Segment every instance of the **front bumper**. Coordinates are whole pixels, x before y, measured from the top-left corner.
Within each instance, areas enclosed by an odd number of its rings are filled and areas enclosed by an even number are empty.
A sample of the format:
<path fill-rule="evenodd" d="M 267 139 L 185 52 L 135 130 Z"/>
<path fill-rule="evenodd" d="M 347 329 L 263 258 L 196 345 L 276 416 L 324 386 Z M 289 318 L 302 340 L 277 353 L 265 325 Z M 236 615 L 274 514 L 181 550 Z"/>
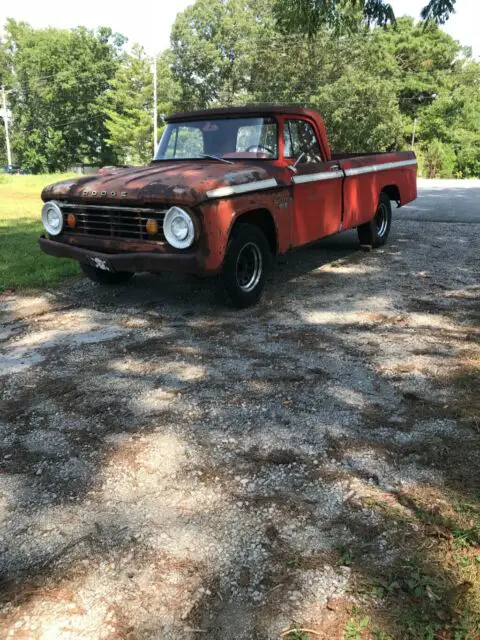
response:
<path fill-rule="evenodd" d="M 41 250 L 45 253 L 53 256 L 73 259 L 86 264 L 95 265 L 98 260 L 109 266 L 109 270 L 120 272 L 154 272 L 171 271 L 201 275 L 205 274 L 205 263 L 204 258 L 199 251 L 187 253 L 165 253 L 143 252 L 104 253 L 89 249 L 60 242 L 41 236 L 39 242 Z"/>

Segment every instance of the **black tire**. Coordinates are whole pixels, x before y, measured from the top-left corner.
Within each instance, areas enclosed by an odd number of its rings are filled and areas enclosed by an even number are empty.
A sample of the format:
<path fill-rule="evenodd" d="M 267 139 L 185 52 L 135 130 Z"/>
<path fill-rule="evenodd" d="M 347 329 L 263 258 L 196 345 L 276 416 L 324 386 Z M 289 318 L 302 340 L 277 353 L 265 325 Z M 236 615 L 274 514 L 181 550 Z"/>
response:
<path fill-rule="evenodd" d="M 265 283 L 272 256 L 268 242 L 263 232 L 255 225 L 240 223 L 233 230 L 229 242 L 223 267 L 221 279 L 224 291 L 232 305 L 237 308 L 245 308 L 257 303 L 261 296 Z"/>
<path fill-rule="evenodd" d="M 124 283 L 131 279 L 134 274 L 130 272 L 111 272 L 100 269 L 84 263 L 80 263 L 81 270 L 93 282 L 104 285 L 116 285 Z"/>
<path fill-rule="evenodd" d="M 392 220 L 392 214 L 391 203 L 388 195 L 382 192 L 380 195 L 378 206 L 373 220 L 367 223 L 360 225 L 357 229 L 359 239 L 361 245 L 369 245 L 374 248 L 382 246 L 387 242 Z"/>

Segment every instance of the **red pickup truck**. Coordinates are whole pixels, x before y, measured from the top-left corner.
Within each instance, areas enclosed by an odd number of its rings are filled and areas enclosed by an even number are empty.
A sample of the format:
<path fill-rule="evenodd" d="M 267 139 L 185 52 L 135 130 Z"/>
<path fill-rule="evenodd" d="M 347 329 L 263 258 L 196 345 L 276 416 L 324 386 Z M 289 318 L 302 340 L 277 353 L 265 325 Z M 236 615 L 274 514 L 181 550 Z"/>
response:
<path fill-rule="evenodd" d="M 49 254 L 78 260 L 84 273 L 95 282 L 112 285 L 126 281 L 136 272 L 169 270 L 202 275 L 219 274 L 227 297 L 236 307 L 246 307 L 256 302 L 261 294 L 272 257 L 347 229 L 357 228 L 361 244 L 377 247 L 386 243 L 392 221 L 391 200 L 401 206 L 416 198 L 416 158 L 412 151 L 369 154 L 331 154 L 323 121 L 319 114 L 309 109 L 266 106 L 261 108 L 216 109 L 178 114 L 169 117 L 154 160 L 144 168 L 102 168 L 97 174 L 47 186 L 42 193 L 42 219 L 48 235 L 40 238 L 41 249 Z"/>

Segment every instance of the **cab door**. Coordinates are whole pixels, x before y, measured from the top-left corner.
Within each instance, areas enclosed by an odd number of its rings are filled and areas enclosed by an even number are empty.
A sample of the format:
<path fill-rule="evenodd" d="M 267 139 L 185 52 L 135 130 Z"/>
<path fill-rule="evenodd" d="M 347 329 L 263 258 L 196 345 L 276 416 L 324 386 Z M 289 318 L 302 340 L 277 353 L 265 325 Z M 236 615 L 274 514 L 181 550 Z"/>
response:
<path fill-rule="evenodd" d="M 326 236 L 331 235 L 341 230 L 342 220 L 342 191 L 344 174 L 337 161 L 325 161 L 312 124 L 305 119 L 293 118 L 284 120 L 284 159 L 290 165 L 296 164 L 296 172 L 292 174 L 293 196 L 293 216 L 292 235 L 293 245 L 298 246 L 312 242 Z"/>

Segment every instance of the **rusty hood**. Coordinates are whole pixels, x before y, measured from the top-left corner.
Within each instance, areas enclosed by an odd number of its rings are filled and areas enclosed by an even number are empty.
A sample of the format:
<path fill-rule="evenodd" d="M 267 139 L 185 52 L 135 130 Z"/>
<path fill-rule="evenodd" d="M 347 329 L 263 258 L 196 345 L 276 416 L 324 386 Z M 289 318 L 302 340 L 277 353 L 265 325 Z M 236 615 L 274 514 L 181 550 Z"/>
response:
<path fill-rule="evenodd" d="M 267 161 L 255 163 L 240 161 L 230 164 L 213 161 L 163 161 L 153 163 L 145 167 L 125 168 L 104 168 L 94 175 L 59 182 L 45 187 L 42 193 L 42 200 L 46 201 L 54 199 L 72 202 L 85 202 L 103 204 L 147 205 L 159 203 L 180 204 L 194 206 L 210 198 L 212 190 L 248 184 L 274 179 L 281 183 L 282 169 Z"/>

